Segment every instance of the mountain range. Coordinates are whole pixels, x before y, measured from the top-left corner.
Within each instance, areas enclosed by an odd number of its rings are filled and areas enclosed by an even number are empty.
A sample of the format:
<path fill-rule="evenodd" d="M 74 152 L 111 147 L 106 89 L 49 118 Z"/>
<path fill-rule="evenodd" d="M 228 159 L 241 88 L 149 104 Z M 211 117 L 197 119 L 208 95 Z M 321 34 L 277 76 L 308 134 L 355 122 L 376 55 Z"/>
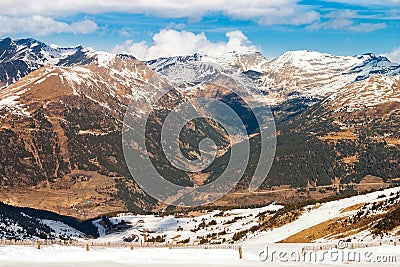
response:
<path fill-rule="evenodd" d="M 285 186 L 299 191 L 299 196 L 280 200 L 290 202 L 314 197 L 301 194 L 304 188 L 319 187 L 320 197 L 354 191 L 355 186 L 369 176 L 382 181 L 381 187 L 395 183 L 400 176 L 400 64 L 390 62 L 386 57 L 369 54 L 353 56 L 337 56 L 311 51 L 290 51 L 270 61 L 258 52 L 239 53 L 231 52 L 216 57 L 198 54 L 157 59 L 141 62 L 133 56 L 103 52 L 81 46 L 66 48 L 49 45 L 33 39 L 14 40 L 7 38 L 0 41 L 0 185 L 2 194 L 0 201 L 11 205 L 34 207 L 80 218 L 92 218 L 102 214 L 127 210 L 137 212 L 149 211 L 161 207 L 159 203 L 142 191 L 132 178 L 124 158 L 121 139 L 124 116 L 130 103 L 134 102 L 135 112 L 140 117 L 143 104 L 151 101 L 155 93 L 147 84 L 171 84 L 173 88 L 149 125 L 153 131 L 160 130 L 164 116 L 178 104 L 194 97 L 203 96 L 221 99 L 237 108 L 240 117 L 250 120 L 243 103 L 237 102 L 220 86 L 215 86 L 215 80 L 228 87 L 233 83 L 245 99 L 260 107 L 269 106 L 274 114 L 277 133 L 276 156 L 270 172 L 260 188 L 266 190 Z M 198 144 L 202 138 L 211 135 L 220 141 L 217 146 L 229 152 L 220 154 L 211 166 L 193 176 L 169 166 L 164 155 L 152 153 L 159 163 L 156 167 L 174 183 L 191 186 L 212 181 L 226 166 L 230 152 L 223 128 L 205 119 L 198 124 L 195 132 L 188 127 L 183 135 L 183 153 L 194 158 L 198 157 Z M 252 155 L 245 173 L 232 193 L 245 191 L 257 163 L 256 155 Z M 238 138 L 236 145 L 248 138 L 253 147 L 257 147 L 257 135 Z M 150 137 L 149 147 L 154 150 L 160 144 L 159 135 Z M 343 186 L 337 190 L 332 188 L 337 182 Z M 249 130 L 253 121 L 246 121 Z M 193 139 L 194 132 L 201 134 Z M 271 201 L 267 198 L 259 201 Z"/>

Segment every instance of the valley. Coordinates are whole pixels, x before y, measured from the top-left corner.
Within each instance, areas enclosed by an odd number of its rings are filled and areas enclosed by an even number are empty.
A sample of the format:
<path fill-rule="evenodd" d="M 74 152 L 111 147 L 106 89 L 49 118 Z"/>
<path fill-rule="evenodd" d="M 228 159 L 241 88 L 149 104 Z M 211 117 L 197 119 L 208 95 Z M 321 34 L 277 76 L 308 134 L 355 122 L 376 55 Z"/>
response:
<path fill-rule="evenodd" d="M 0 63 L 25 61 L 29 69 L 11 78 L 12 67 L 0 91 L 0 154 L 2 161 L 0 165 L 0 202 L 17 207 L 26 207 L 49 211 L 84 222 L 130 212 L 129 223 L 142 219 L 134 214 L 198 212 L 211 218 L 218 209 L 235 210 L 249 219 L 239 228 L 232 230 L 223 243 L 239 240 L 260 230 L 260 234 L 272 227 L 284 227 L 300 218 L 304 203 L 352 198 L 360 194 L 397 187 L 400 179 L 399 124 L 400 85 L 398 79 L 399 65 L 383 57 L 368 54 L 351 57 L 342 57 L 310 51 L 298 51 L 288 52 L 273 60 L 268 60 L 260 53 L 229 53 L 223 56 L 193 55 L 157 59 L 141 62 L 132 56 L 102 52 L 80 46 L 66 49 L 50 47 L 43 43 L 30 39 L 16 41 L 4 39 L 2 49 L 13 55 Z M 177 185 L 199 187 L 212 183 L 224 172 L 233 150 L 248 141 L 251 151 L 247 164 L 239 181 L 229 193 L 216 201 L 200 208 L 189 209 L 167 205 L 149 196 L 132 175 L 132 164 L 124 158 L 125 145 L 145 156 L 136 138 L 141 129 L 126 128 L 126 111 L 134 119 L 141 119 L 149 108 L 149 102 L 154 106 L 146 125 L 146 148 L 156 169 L 170 182 Z M 229 135 L 222 125 L 210 119 L 192 120 L 181 129 L 179 145 L 183 155 L 191 160 L 200 159 L 200 141 L 207 137 L 215 141 L 217 152 L 213 163 L 201 171 L 185 172 L 171 165 L 163 151 L 161 130 L 167 117 L 177 106 L 201 97 L 217 100 L 232 108 L 245 125 L 246 134 Z M 277 131 L 267 137 L 276 140 L 273 162 L 260 187 L 255 192 L 249 192 L 249 187 L 258 164 L 262 143 L 259 123 L 255 119 L 255 113 L 260 114 L 263 119 L 273 117 L 268 127 Z M 288 242 L 313 242 L 326 236 L 322 235 L 332 229 L 340 236 L 346 226 L 335 228 L 340 220 L 332 217 L 284 238 Z M 258 220 L 253 213 L 264 213 L 263 207 L 273 207 L 272 218 L 277 207 L 289 208 L 288 214 L 271 222 Z M 210 103 L 207 112 L 192 107 L 195 113 L 204 117 L 219 110 Z M 189 236 L 193 243 L 195 236 L 174 232 L 175 241 L 184 242 Z M 361 233 L 367 223 L 385 218 L 382 214 L 373 218 L 365 218 L 359 228 Z M 185 224 L 195 227 L 192 222 L 183 221 L 170 227 L 179 227 Z M 153 98 L 168 87 L 169 91 L 159 99 Z M 205 239 L 211 242 L 215 236 L 207 232 Z M 322 233 L 312 238 L 309 233 L 315 231 Z M 134 138 L 127 142 L 123 140 L 123 135 Z M 293 205 L 302 208 L 290 210 Z"/>

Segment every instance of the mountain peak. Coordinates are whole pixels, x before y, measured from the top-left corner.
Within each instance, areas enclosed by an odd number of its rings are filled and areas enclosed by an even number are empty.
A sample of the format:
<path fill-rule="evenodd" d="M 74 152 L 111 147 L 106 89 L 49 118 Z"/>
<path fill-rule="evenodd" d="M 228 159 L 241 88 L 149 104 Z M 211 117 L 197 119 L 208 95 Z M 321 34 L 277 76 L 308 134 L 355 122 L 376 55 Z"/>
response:
<path fill-rule="evenodd" d="M 271 61 L 271 65 L 276 68 L 292 67 L 305 70 L 309 70 L 330 69 L 335 67 L 340 68 L 347 69 L 356 64 L 360 61 L 353 57 L 343 56 L 336 56 L 331 54 L 314 51 L 306 50 L 299 50 L 297 51 L 289 51 L 276 58 Z"/>
<path fill-rule="evenodd" d="M 372 53 L 366 53 L 356 56 L 357 58 L 365 60 L 370 60 L 370 61 L 374 60 L 379 61 L 385 61 L 390 62 L 390 61 L 387 57 L 383 56 L 377 56 L 376 54 Z"/>
<path fill-rule="evenodd" d="M 390 62 L 390 60 L 383 56 L 378 56 L 372 53 L 367 53 L 354 57 L 361 61 L 351 68 L 347 73 L 354 74 L 358 74 L 356 81 L 362 80 L 367 78 L 371 75 L 376 74 L 381 74 L 391 76 L 400 74 L 400 64 Z"/>
<path fill-rule="evenodd" d="M 308 56 L 315 56 L 313 57 L 319 56 L 317 57 L 324 56 L 333 56 L 330 54 L 324 53 L 316 51 L 310 50 L 294 50 L 292 51 L 287 51 L 283 53 L 280 57 L 284 56 L 289 57 L 289 56 L 291 57 Z"/>
<path fill-rule="evenodd" d="M 43 66 L 50 65 L 69 66 L 83 64 L 87 64 L 91 62 L 89 55 L 88 57 L 89 50 L 82 46 L 66 47 L 51 46 L 44 43 L 33 38 L 16 39 L 14 40 L 8 37 L 0 40 L 0 69 L 2 70 L 0 73 L 0 88 L 14 83 L 29 73 Z"/>
<path fill-rule="evenodd" d="M 22 38 L 13 40 L 15 43 L 21 44 L 25 44 L 30 45 L 34 43 L 40 43 L 44 44 L 44 43 L 40 41 L 33 38 Z"/>

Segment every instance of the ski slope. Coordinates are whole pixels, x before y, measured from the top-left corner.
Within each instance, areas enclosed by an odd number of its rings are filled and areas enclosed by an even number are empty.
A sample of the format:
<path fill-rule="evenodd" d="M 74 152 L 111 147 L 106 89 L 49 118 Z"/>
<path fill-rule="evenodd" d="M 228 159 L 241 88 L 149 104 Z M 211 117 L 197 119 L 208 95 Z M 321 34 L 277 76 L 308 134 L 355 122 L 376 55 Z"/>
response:
<path fill-rule="evenodd" d="M 178 243 L 183 241 L 189 239 L 188 244 L 199 244 L 200 238 L 209 235 L 216 234 L 215 238 L 211 238 L 210 243 L 223 243 L 223 239 L 230 240 L 235 233 L 242 230 L 251 228 L 253 226 L 258 225 L 258 215 L 263 212 L 269 212 L 273 213 L 282 208 L 284 206 L 272 204 L 264 207 L 252 209 L 235 209 L 222 212 L 217 210 L 199 215 L 194 217 L 188 214 L 180 216 L 166 216 L 162 217 L 154 215 L 142 215 L 120 214 L 120 216 L 110 218 L 111 222 L 116 224 L 122 221 L 128 222 L 133 227 L 125 231 L 105 235 L 105 230 L 103 226 L 99 224 L 100 220 L 95 221 L 94 224 L 98 227 L 100 235 L 99 242 L 122 242 L 125 237 L 130 237 L 134 236 L 135 242 L 144 242 L 144 236 L 155 237 L 165 235 L 165 243 Z M 204 224 L 204 227 L 200 227 L 200 224 Z"/>
<path fill-rule="evenodd" d="M 391 193 L 396 193 L 400 191 L 400 187 L 396 187 L 394 188 L 386 189 L 382 191 L 378 191 L 364 195 L 360 195 L 335 201 L 325 203 L 317 208 L 306 211 L 300 216 L 300 218 L 293 222 L 267 232 L 264 232 L 253 238 L 249 239 L 243 243 L 247 246 L 257 246 L 279 242 L 297 233 L 321 223 L 339 216 L 343 210 L 354 205 L 369 202 L 381 201 L 387 199 Z M 377 199 L 382 195 L 386 195 L 387 197 Z"/>

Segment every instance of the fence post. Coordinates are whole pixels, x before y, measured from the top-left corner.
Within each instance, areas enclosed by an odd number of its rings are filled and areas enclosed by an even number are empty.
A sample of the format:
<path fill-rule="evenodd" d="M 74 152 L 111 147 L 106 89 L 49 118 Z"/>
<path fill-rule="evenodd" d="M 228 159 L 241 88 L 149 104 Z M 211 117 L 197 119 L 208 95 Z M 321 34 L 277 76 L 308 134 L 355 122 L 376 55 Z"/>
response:
<path fill-rule="evenodd" d="M 133 250 L 134 248 L 133 243 L 130 244 L 130 249 Z"/>
<path fill-rule="evenodd" d="M 86 251 L 89 251 L 89 244 L 86 244 Z"/>
<path fill-rule="evenodd" d="M 239 256 L 241 260 L 242 258 L 243 255 L 242 254 L 243 250 L 242 252 L 242 246 L 239 246 L 238 251 L 239 249 Z"/>
<path fill-rule="evenodd" d="M 37 249 L 40 249 L 41 247 L 41 242 L 39 239 L 37 242 Z"/>

